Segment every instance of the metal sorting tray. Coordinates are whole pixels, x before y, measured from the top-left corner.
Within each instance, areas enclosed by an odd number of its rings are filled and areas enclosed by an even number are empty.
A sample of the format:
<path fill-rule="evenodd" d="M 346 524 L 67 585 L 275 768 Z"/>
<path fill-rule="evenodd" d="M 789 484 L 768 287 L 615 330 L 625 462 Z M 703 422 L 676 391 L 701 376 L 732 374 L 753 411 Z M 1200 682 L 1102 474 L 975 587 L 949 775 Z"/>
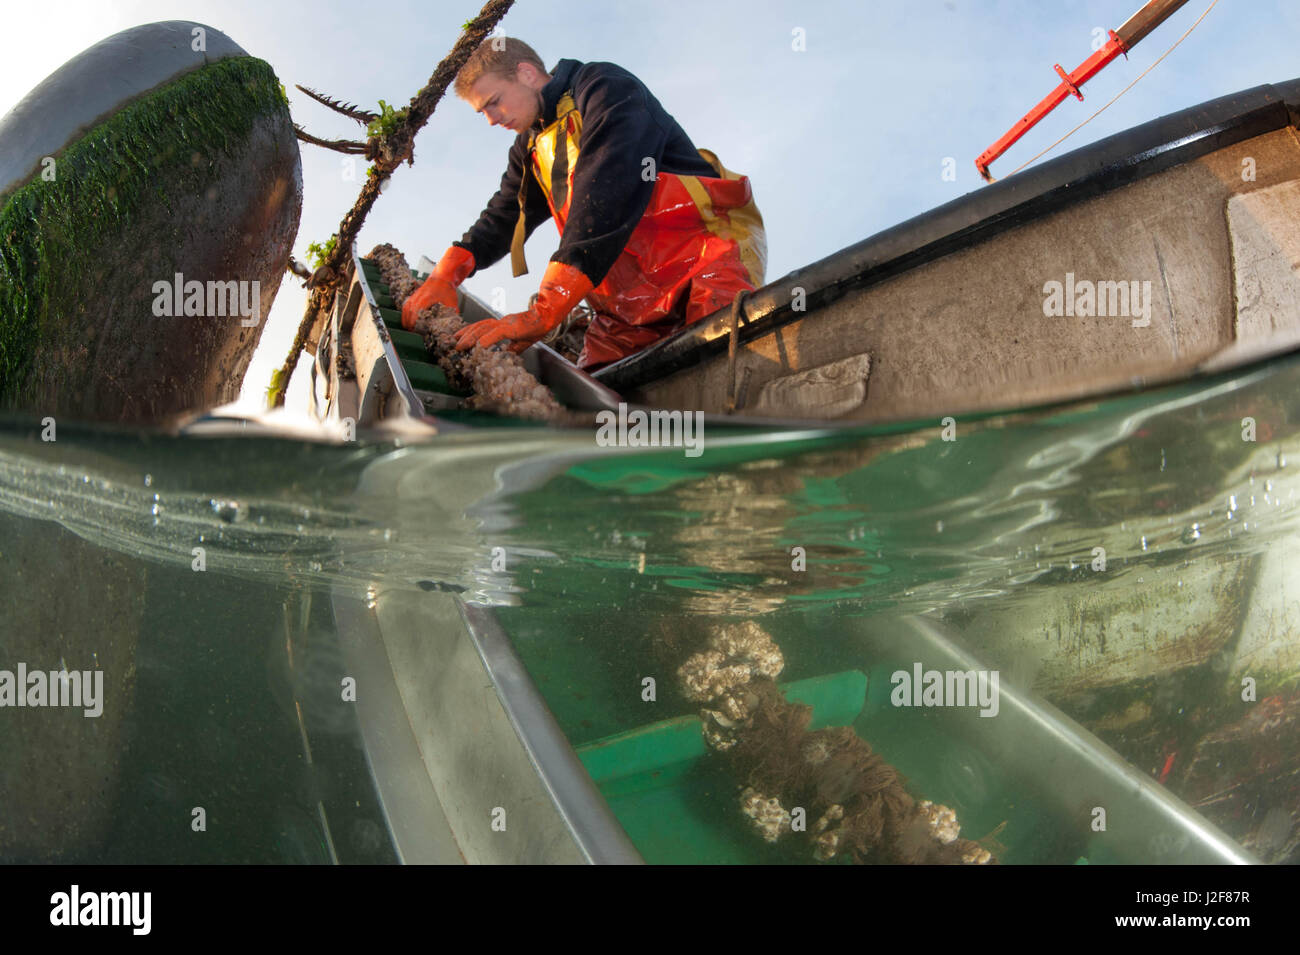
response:
<path fill-rule="evenodd" d="M 373 426 L 383 419 L 423 417 L 423 406 L 411 385 L 381 314 L 376 297 L 366 278 L 355 244 L 352 249 L 353 275 L 346 292 L 335 295 L 335 304 L 317 337 L 311 399 L 313 413 L 321 419 L 350 420 L 359 428 Z"/>
<path fill-rule="evenodd" d="M 401 330 L 395 303 L 378 290 L 367 274 L 368 264 L 353 245 L 353 277 L 346 293 L 338 295 L 327 326 L 320 333 L 313 372 L 313 412 L 322 419 L 351 418 L 359 429 L 400 419 L 429 422 L 439 430 L 459 430 L 462 426 L 435 418 L 438 411 L 460 409 L 464 398 L 448 387 L 442 370 L 428 362 L 421 342 L 411 333 Z M 562 405 L 577 410 L 616 409 L 620 396 L 571 364 L 548 346 L 538 343 L 523 353 L 525 368 L 553 392 Z M 461 288 L 458 292 L 458 309 L 467 322 L 501 317 L 476 297 Z M 344 376 L 337 343 L 346 343 L 355 380 Z"/>
<path fill-rule="evenodd" d="M 442 390 L 432 390 L 413 385 L 412 369 L 420 379 L 443 374 L 422 355 L 417 358 L 413 334 L 400 330 L 400 318 L 366 273 L 369 264 L 353 246 L 353 276 L 346 293 L 337 295 L 328 319 L 314 329 L 307 345 L 315 350 L 309 411 L 319 420 L 338 422 L 350 419 L 358 433 L 364 429 L 390 430 L 395 427 L 414 436 L 465 430 L 470 426 L 438 416 L 438 412 L 461 409 L 463 396 Z M 538 342 L 521 354 L 525 367 L 568 409 L 578 411 L 614 411 L 625 401 L 628 410 L 653 410 L 648 406 L 632 402 L 579 368 L 545 344 Z M 829 431 L 850 426 L 845 423 L 705 412 L 702 421 L 712 433 L 727 428 L 790 428 Z M 458 289 L 458 309 L 468 322 L 501 316 L 464 288 Z"/>

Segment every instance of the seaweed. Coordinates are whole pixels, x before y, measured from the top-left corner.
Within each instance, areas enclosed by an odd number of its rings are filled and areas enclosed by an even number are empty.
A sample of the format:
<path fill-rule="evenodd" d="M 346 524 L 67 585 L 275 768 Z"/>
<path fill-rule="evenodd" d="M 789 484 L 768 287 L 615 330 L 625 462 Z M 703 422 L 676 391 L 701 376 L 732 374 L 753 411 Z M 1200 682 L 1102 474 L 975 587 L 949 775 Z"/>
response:
<path fill-rule="evenodd" d="M 195 162 L 194 155 L 229 154 L 250 132 L 257 118 L 283 110 L 287 121 L 288 101 L 271 67 L 259 58 L 229 57 L 196 70 L 135 100 L 55 155 L 55 176 L 48 180 L 38 175 L 5 196 L 0 214 L 0 403 L 19 404 L 38 351 L 67 356 L 86 350 L 71 319 L 87 310 L 89 293 L 97 285 L 93 256 L 118 236 L 129 234 L 140 213 L 151 204 L 168 203 L 169 191 L 203 191 L 209 182 L 211 163 Z"/>
<path fill-rule="evenodd" d="M 325 243 L 310 242 L 306 250 L 306 256 L 313 267 L 317 269 L 322 268 L 337 246 L 337 235 L 331 235 Z"/>

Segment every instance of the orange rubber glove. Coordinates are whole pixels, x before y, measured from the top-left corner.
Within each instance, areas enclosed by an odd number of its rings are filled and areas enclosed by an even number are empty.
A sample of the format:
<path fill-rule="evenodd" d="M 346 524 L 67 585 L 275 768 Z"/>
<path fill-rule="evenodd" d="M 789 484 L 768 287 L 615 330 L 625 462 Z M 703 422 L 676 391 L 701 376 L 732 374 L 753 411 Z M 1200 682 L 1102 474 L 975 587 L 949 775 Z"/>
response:
<path fill-rule="evenodd" d="M 455 310 L 458 302 L 456 288 L 474 271 L 475 261 L 472 253 L 462 247 L 452 245 L 439 260 L 432 275 L 404 302 L 401 313 L 402 328 L 411 331 L 420 312 L 436 303 Z"/>
<path fill-rule="evenodd" d="M 569 313 L 595 286 L 578 268 L 552 260 L 548 265 L 535 302 L 527 311 L 507 315 L 500 319 L 488 319 L 463 327 L 456 335 L 456 349 L 462 351 L 477 345 L 486 347 L 503 340 L 513 341 L 510 351 L 520 352 L 543 337 L 562 322 Z"/>

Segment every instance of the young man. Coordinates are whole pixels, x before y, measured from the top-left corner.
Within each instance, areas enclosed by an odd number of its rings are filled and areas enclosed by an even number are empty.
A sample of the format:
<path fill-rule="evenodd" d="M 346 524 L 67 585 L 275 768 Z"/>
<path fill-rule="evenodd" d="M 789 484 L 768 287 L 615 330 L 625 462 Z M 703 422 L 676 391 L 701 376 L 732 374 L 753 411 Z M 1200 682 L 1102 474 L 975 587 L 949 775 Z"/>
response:
<path fill-rule="evenodd" d="M 525 274 L 523 242 L 544 220 L 554 217 L 562 239 L 547 268 L 535 303 L 526 311 L 468 325 L 457 337 L 460 350 L 507 340 L 516 352 L 545 337 L 585 298 L 595 311 L 578 365 L 590 371 L 628 356 L 731 303 L 738 292 L 763 284 L 766 235 L 746 177 L 727 171 L 710 151 L 698 149 L 639 79 L 615 64 L 561 59 L 549 75 L 534 50 L 515 38 L 486 39 L 458 75 L 454 90 L 492 124 L 516 133 L 500 188 L 472 228 L 442 256 L 432 276 L 409 298 L 403 309 L 403 325 L 411 328 L 419 311 L 436 301 L 455 308 L 457 286 L 476 271 L 492 265 L 510 251 L 515 276 Z"/>

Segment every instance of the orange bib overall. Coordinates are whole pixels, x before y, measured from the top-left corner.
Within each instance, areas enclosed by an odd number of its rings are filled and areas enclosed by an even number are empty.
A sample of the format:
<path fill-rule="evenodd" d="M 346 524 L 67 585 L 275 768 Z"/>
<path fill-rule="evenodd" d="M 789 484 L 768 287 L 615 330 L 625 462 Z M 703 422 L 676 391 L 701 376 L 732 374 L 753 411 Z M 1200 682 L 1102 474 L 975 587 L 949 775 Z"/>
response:
<path fill-rule="evenodd" d="M 650 202 L 613 267 L 586 299 L 597 313 L 587 332 L 579 366 L 590 370 L 618 361 L 730 304 L 738 292 L 763 285 L 766 254 L 765 231 L 747 178 L 725 169 L 714 153 L 700 148 L 699 153 L 718 173 L 717 178 L 658 172 Z M 582 120 L 571 95 L 567 93 L 559 100 L 556 121 L 534 136 L 529 157 L 535 179 L 541 184 L 557 226 L 563 234 L 570 207 L 581 141 Z M 557 155 L 567 171 L 568 185 L 560 208 L 555 205 L 552 185 Z M 516 275 L 522 272 L 522 219 L 512 249 Z"/>

